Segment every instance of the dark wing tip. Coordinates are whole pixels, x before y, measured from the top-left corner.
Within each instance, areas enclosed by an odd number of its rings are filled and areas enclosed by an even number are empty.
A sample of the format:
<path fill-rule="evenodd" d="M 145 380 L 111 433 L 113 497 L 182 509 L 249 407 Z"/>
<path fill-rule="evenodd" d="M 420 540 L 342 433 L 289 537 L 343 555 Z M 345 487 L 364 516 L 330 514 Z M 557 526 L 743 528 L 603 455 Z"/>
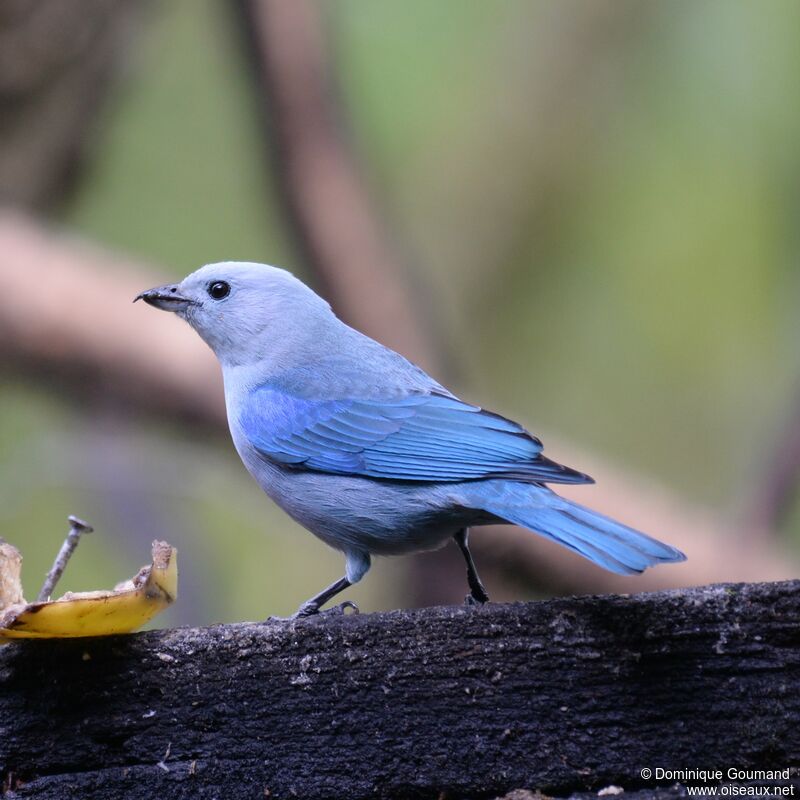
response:
<path fill-rule="evenodd" d="M 542 455 L 536 460 L 536 464 L 546 467 L 548 471 L 552 471 L 552 477 L 548 476 L 542 482 L 566 483 L 575 484 L 594 484 L 595 480 L 589 475 L 556 462 Z"/>
<path fill-rule="evenodd" d="M 676 563 L 683 562 L 689 560 L 685 553 L 673 546 L 669 546 L 672 552 L 668 557 L 662 559 L 663 561 L 671 563 Z"/>

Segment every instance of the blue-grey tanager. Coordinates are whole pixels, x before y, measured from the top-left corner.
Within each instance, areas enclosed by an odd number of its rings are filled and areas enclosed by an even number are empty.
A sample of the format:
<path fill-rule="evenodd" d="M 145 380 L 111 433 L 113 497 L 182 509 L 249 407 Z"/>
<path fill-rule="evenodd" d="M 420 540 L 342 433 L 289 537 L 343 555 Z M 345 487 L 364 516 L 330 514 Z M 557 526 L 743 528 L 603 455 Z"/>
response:
<path fill-rule="evenodd" d="M 288 514 L 346 557 L 345 576 L 300 606 L 298 616 L 316 614 L 324 603 L 365 576 L 373 554 L 393 555 L 437 548 L 454 538 L 466 561 L 471 603 L 488 601 L 467 545 L 470 526 L 507 522 L 517 524 L 562 544 L 610 571 L 624 574 L 639 573 L 660 562 L 679 562 L 686 558 L 679 550 L 553 493 L 547 483 L 592 483 L 592 478 L 543 457 L 541 442 L 517 423 L 463 401 L 403 357 L 340 321 L 325 301 L 287 271 L 261 264 L 229 262 L 204 266 L 179 283 L 151 289 L 139 295 L 149 304 L 176 313 L 190 324 L 213 350 L 222 366 L 229 428 L 239 456 L 263 490 Z"/>

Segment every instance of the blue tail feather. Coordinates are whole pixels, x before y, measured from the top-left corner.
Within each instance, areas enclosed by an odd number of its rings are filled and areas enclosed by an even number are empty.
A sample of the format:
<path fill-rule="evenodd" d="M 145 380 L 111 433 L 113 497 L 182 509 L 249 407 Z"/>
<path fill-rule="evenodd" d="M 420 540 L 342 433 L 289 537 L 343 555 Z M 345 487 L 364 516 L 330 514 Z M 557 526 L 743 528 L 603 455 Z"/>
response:
<path fill-rule="evenodd" d="M 557 495 L 544 487 L 531 487 L 527 493 L 528 502 L 522 502 L 524 495 L 520 488 L 514 487 L 514 491 L 503 492 L 482 504 L 483 509 L 504 520 L 527 528 L 567 547 L 609 571 L 621 574 L 636 574 L 655 564 L 684 561 L 686 557 L 680 550 L 592 510 Z"/>

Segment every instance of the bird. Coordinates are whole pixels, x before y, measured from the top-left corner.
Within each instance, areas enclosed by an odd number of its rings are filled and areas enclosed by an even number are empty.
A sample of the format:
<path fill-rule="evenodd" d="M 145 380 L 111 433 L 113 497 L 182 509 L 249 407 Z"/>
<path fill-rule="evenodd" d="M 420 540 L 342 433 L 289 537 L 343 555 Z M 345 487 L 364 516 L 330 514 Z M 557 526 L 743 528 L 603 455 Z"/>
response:
<path fill-rule="evenodd" d="M 656 564 L 685 561 L 682 551 L 557 494 L 549 485 L 594 483 L 590 476 L 545 457 L 541 441 L 518 423 L 461 399 L 404 357 L 339 320 L 327 301 L 287 270 L 255 262 L 222 262 L 205 265 L 178 282 L 146 290 L 134 298 L 183 318 L 211 348 L 221 365 L 228 425 L 237 454 L 263 491 L 294 520 L 344 555 L 344 576 L 301 604 L 294 618 L 316 615 L 326 603 L 366 576 L 373 556 L 398 555 L 436 549 L 454 539 L 467 565 L 468 604 L 483 605 L 489 598 L 469 548 L 469 529 L 498 522 L 515 524 L 558 543 L 613 573 L 637 574 Z"/>

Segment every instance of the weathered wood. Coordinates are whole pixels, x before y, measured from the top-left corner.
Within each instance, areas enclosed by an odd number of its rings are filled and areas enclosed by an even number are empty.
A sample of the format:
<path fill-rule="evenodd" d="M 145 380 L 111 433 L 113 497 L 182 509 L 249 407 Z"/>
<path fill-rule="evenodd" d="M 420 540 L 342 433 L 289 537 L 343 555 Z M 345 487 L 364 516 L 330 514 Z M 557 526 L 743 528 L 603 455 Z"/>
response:
<path fill-rule="evenodd" d="M 534 603 L 416 611 L 161 631 L 111 639 L 16 643 L 0 648 L 0 778 L 10 797 L 63 798 L 333 798 L 492 797 L 525 787 L 563 797 L 615 784 L 632 792 L 656 787 L 640 777 L 641 769 L 797 768 L 800 760 L 800 581 L 769 584 L 735 584 L 631 596 L 584 597 Z"/>

